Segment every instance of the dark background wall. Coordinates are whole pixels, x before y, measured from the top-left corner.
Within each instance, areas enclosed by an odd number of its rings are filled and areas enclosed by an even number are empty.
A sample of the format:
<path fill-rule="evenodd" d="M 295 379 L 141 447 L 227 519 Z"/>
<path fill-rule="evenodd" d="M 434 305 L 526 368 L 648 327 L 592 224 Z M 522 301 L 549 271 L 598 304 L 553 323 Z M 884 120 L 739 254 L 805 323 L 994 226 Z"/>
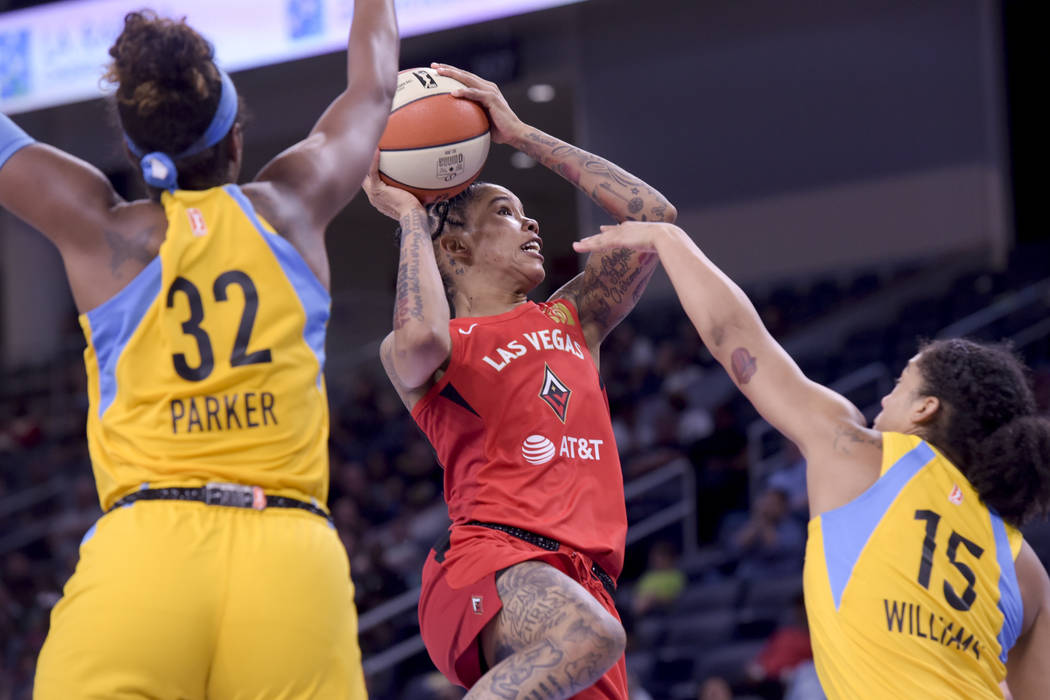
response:
<path fill-rule="evenodd" d="M 1014 239 L 1010 191 L 1002 5 L 991 0 L 859 0 L 848 3 L 742 1 L 592 0 L 583 4 L 405 40 L 402 51 L 404 68 L 442 59 L 475 70 L 503 85 L 512 105 L 526 121 L 617 162 L 667 194 L 681 211 L 680 223 L 737 279 L 754 285 L 811 273 L 974 251 L 1000 257 Z M 389 323 L 396 252 L 390 237 L 391 226 L 360 197 L 332 225 L 329 236 L 334 297 L 333 362 L 382 335 Z M 69 327 L 72 311 L 60 265 L 46 243 L 6 216 L 0 219 L 0 291 L 3 303 L 1 353 L 8 367 L 39 360 L 55 349 L 55 326 Z M 254 115 L 247 132 L 246 174 L 305 134 L 328 101 L 342 88 L 344 56 L 330 55 L 236 74 L 235 78 Z M 510 149 L 496 145 L 482 178 L 511 186 L 541 225 L 549 255 L 549 280 L 541 294 L 563 283 L 579 268 L 568 242 L 606 220 L 569 187 L 541 167 L 523 170 L 510 167 Z M 95 100 L 18 116 L 16 120 L 35 136 L 95 163 L 134 195 L 135 186 L 104 104 Z M 543 105 L 527 100 L 526 87 L 539 81 L 555 86 L 556 99 Z M 657 281 L 652 296 L 667 292 Z"/>

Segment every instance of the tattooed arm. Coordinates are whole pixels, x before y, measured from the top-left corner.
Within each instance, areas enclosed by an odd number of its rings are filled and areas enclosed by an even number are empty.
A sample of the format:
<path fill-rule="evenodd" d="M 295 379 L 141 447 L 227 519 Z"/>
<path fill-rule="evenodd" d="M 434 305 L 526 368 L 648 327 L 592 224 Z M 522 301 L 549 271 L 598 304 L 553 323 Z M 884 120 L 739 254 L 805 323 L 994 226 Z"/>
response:
<path fill-rule="evenodd" d="M 392 331 L 382 343 L 381 356 L 386 372 L 409 410 L 426 389 L 435 372 L 448 360 L 451 346 L 448 328 L 450 317 L 449 307 L 434 253 L 427 213 L 417 199 L 406 191 L 387 186 L 378 178 L 378 154 L 362 186 L 370 202 L 381 212 L 398 221 L 400 226 L 400 250 Z"/>
<path fill-rule="evenodd" d="M 497 143 L 505 143 L 521 151 L 555 172 L 584 192 L 618 222 L 635 220 L 673 222 L 677 211 L 661 194 L 641 180 L 612 163 L 521 122 L 509 107 L 496 85 L 466 71 L 440 64 L 434 64 L 439 73 L 453 77 L 468 87 L 454 95 L 478 101 L 490 116 L 492 138 Z M 558 290 L 552 297 L 572 299 L 579 312 L 585 336 L 593 356 L 597 360 L 599 344 L 637 303 L 658 263 L 655 255 L 627 249 L 607 250 L 590 257 L 583 272 Z"/>
<path fill-rule="evenodd" d="M 877 478 L 881 465 L 881 434 L 866 428 L 865 416 L 844 397 L 806 378 L 798 366 L 768 332 L 754 307 L 742 290 L 707 258 L 684 231 L 673 225 L 632 222 L 610 227 L 602 227 L 603 233 L 575 243 L 578 252 L 627 247 L 656 253 L 667 272 L 685 310 L 713 356 L 721 363 L 737 386 L 765 419 L 797 445 L 807 460 L 811 511 L 813 515 L 845 502 L 858 495 Z"/>

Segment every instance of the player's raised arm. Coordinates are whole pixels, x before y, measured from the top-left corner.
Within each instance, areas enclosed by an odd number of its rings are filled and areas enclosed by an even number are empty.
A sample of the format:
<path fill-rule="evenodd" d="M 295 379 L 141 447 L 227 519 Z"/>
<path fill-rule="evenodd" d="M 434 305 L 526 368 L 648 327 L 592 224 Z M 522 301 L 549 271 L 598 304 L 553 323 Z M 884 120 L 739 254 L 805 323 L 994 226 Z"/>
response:
<path fill-rule="evenodd" d="M 56 148 L 37 142 L 5 115 L 0 114 L 0 206 L 45 235 L 66 255 L 100 247 L 107 221 L 114 216 L 116 207 L 123 202 L 103 173 L 95 167 Z"/>
<path fill-rule="evenodd" d="M 393 0 L 356 0 L 347 51 L 347 86 L 322 115 L 307 138 L 275 157 L 257 175 L 256 180 L 272 183 L 273 191 L 268 194 L 270 215 L 276 228 L 286 235 L 295 236 L 297 230 L 307 229 L 311 233 L 320 234 L 335 215 L 347 204 L 360 188 L 387 120 L 396 84 L 399 51 L 398 32 Z"/>
<path fill-rule="evenodd" d="M 399 223 L 399 260 L 392 331 L 381 344 L 381 359 L 388 375 L 402 399 L 410 409 L 420 388 L 425 386 L 432 376 L 448 359 L 451 346 L 449 331 L 450 309 L 435 257 L 428 215 L 420 202 L 410 192 L 385 185 L 378 176 L 376 156 L 364 183 L 365 192 L 374 207 Z"/>
<path fill-rule="evenodd" d="M 687 314 L 712 354 L 724 367 L 734 382 L 766 420 L 799 446 L 810 465 L 810 475 L 831 463 L 839 474 L 853 462 L 878 467 L 882 443 L 877 432 L 866 429 L 863 414 L 845 398 L 805 377 L 795 362 L 772 337 L 762 323 L 753 305 L 740 288 L 710 261 L 680 228 L 667 224 L 628 222 L 617 226 L 602 227 L 603 233 L 576 242 L 574 246 L 579 253 L 626 248 L 656 253 L 668 274 Z M 836 479 L 836 473 L 829 470 L 810 483 L 811 508 L 818 514 L 826 502 L 821 493 Z"/>
<path fill-rule="evenodd" d="M 640 179 L 608 161 L 524 123 L 514 114 L 496 85 L 469 72 L 441 64 L 435 64 L 437 71 L 462 82 L 468 88 L 452 94 L 479 102 L 487 110 L 492 126 L 492 139 L 497 143 L 505 143 L 530 156 L 579 188 L 617 221 L 652 221 L 673 222 L 677 215 L 675 208 L 664 196 Z M 592 354 L 596 359 L 600 342 L 633 309 L 658 263 L 654 255 L 626 249 L 603 251 L 589 259 L 584 271 L 556 292 L 551 298 L 570 298 L 578 308 L 585 335 Z"/>

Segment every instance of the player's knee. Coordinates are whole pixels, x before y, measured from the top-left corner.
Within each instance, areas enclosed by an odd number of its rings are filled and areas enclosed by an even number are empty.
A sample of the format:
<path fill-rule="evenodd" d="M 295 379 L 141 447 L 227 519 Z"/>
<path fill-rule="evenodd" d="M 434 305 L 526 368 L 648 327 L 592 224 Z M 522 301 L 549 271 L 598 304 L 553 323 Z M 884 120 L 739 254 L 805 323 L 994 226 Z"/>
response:
<path fill-rule="evenodd" d="M 583 616 L 571 627 L 568 641 L 573 645 L 573 654 L 578 660 L 578 666 L 589 668 L 594 681 L 618 661 L 624 653 L 626 642 L 626 635 L 623 625 L 613 616 L 603 609 L 599 614 Z"/>
<path fill-rule="evenodd" d="M 603 635 L 606 641 L 603 647 L 607 655 L 608 665 L 611 666 L 617 662 L 624 654 L 626 645 L 626 632 L 621 622 L 616 619 L 611 615 L 606 615 L 603 625 Z"/>

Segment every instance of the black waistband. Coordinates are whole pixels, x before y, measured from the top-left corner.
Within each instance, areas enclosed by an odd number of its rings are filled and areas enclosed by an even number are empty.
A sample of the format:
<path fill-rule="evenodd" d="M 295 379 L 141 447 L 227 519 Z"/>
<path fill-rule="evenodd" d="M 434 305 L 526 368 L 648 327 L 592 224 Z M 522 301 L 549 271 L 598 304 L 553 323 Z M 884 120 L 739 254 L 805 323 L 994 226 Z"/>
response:
<path fill-rule="evenodd" d="M 548 551 L 558 551 L 562 545 L 559 541 L 518 527 L 497 523 L 472 520 L 464 524 L 479 526 L 501 531 Z M 591 572 L 602 584 L 610 595 L 614 595 L 616 587 L 616 582 L 609 574 L 596 563 L 592 561 Z"/>
<path fill-rule="evenodd" d="M 211 505 L 261 510 L 272 507 L 301 509 L 322 517 L 332 524 L 332 518 L 327 512 L 314 504 L 287 497 L 265 494 L 261 487 L 222 483 L 212 483 L 201 487 L 174 487 L 151 489 L 142 489 L 128 494 L 117 500 L 107 512 L 140 500 L 173 500 L 202 502 Z"/>

